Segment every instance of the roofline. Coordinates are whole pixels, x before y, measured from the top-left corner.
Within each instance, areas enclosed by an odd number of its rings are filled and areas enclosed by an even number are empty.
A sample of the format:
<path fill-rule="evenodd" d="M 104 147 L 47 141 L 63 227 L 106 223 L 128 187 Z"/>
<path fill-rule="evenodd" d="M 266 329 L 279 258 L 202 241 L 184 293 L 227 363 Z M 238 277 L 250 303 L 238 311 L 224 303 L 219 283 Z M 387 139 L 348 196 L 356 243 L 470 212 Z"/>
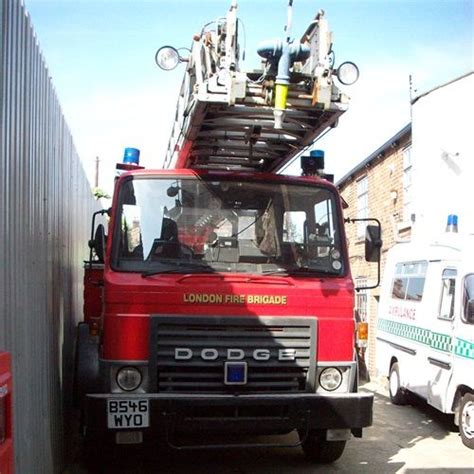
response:
<path fill-rule="evenodd" d="M 346 180 L 347 181 L 361 170 L 372 163 L 374 161 L 382 154 L 391 147 L 394 142 L 396 142 L 407 135 L 411 133 L 411 123 L 409 123 L 397 133 L 393 136 L 366 158 L 347 173 L 339 180 L 336 182 L 336 186 L 339 187 L 345 184 Z"/>
<path fill-rule="evenodd" d="M 136 170 L 126 171 L 116 178 L 121 182 L 128 179 L 141 178 L 154 178 L 154 177 L 175 179 L 176 178 L 187 178 L 192 177 L 214 179 L 228 179 L 259 182 L 264 181 L 285 184 L 306 184 L 322 186 L 330 189 L 336 191 L 337 187 L 334 183 L 324 178 L 317 176 L 306 176 L 279 174 L 275 174 L 271 172 L 258 172 L 238 170 L 208 169 L 182 168 L 160 169 L 149 169 L 144 168 Z"/>
<path fill-rule="evenodd" d="M 474 73 L 474 71 L 470 71 L 466 73 L 445 83 L 439 85 L 421 94 L 414 98 L 411 102 L 412 105 L 416 103 L 419 99 L 424 97 L 437 90 L 447 86 L 453 83 L 465 78 Z"/>

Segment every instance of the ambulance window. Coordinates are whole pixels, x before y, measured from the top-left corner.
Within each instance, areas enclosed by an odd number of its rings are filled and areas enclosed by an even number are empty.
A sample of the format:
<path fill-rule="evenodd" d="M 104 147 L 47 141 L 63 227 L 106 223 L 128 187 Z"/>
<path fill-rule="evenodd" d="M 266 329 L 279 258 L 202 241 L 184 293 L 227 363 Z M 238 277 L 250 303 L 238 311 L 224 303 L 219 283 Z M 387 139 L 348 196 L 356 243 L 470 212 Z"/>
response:
<path fill-rule="evenodd" d="M 455 283 L 456 275 L 457 273 L 455 269 L 444 269 L 442 276 L 442 282 L 441 297 L 439 315 L 439 319 L 445 319 L 449 320 L 453 319 L 454 315 L 454 307 Z"/>
<path fill-rule="evenodd" d="M 423 295 L 423 291 L 425 282 L 425 277 L 410 277 L 408 282 L 408 286 L 407 290 L 406 299 L 412 301 L 421 301 Z"/>
<path fill-rule="evenodd" d="M 464 282 L 464 314 L 463 321 L 469 324 L 473 323 L 468 319 L 467 315 L 468 311 L 468 302 L 474 300 L 474 274 L 470 274 L 466 276 Z"/>
<path fill-rule="evenodd" d="M 393 280 L 392 291 L 392 298 L 399 299 L 405 299 L 406 292 L 407 286 L 407 278 L 403 278 L 399 277 L 401 278 L 396 278 Z"/>
<path fill-rule="evenodd" d="M 402 274 L 404 266 L 402 263 L 399 263 L 396 265 L 395 274 L 398 275 Z"/>
<path fill-rule="evenodd" d="M 392 298 L 413 301 L 421 301 L 423 294 L 427 266 L 427 262 L 423 261 L 419 262 L 397 263 L 395 270 L 395 277 L 392 283 Z"/>

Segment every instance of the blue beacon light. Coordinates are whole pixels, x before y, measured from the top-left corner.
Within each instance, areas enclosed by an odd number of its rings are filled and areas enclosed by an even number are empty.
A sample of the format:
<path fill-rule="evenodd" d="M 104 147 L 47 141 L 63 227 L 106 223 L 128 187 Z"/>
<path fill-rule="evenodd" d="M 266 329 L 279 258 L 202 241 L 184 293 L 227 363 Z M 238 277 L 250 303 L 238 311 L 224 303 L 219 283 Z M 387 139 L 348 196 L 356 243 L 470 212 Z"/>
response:
<path fill-rule="evenodd" d="M 140 150 L 135 148 L 125 148 L 124 156 L 122 162 L 116 164 L 116 169 L 120 171 L 118 175 L 126 171 L 133 171 L 145 168 L 139 165 L 140 154 Z"/>
<path fill-rule="evenodd" d="M 123 164 L 134 165 L 138 166 L 139 164 L 140 154 L 140 150 L 135 148 L 125 148 L 124 156 L 123 160 Z"/>
<path fill-rule="evenodd" d="M 458 216 L 454 214 L 449 214 L 451 215 L 448 215 L 447 223 L 446 232 L 458 232 Z"/>

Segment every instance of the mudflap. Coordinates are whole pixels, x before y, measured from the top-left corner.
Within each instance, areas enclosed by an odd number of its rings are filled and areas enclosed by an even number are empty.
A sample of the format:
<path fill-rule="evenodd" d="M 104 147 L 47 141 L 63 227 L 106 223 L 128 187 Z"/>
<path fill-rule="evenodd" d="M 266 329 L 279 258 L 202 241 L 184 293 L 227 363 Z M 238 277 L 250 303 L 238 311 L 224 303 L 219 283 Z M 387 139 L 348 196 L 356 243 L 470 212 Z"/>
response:
<path fill-rule="evenodd" d="M 82 408 L 86 393 L 95 393 L 99 384 L 99 336 L 94 336 L 90 335 L 89 327 L 88 323 L 83 322 L 78 324 L 77 331 L 75 358 L 74 384 L 73 393 L 74 406 L 77 408 Z"/>
<path fill-rule="evenodd" d="M 365 348 L 357 348 L 356 351 L 357 356 L 358 374 L 359 382 L 360 384 L 364 384 L 370 382 L 370 376 L 367 365 L 365 359 Z"/>

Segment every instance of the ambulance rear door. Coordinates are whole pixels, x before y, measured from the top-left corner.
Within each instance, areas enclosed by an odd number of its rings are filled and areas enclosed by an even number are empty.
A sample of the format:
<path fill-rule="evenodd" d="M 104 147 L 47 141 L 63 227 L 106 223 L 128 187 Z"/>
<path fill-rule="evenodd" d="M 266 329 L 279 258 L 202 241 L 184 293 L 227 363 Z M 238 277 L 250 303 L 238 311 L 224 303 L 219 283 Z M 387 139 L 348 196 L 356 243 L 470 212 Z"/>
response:
<path fill-rule="evenodd" d="M 457 268 L 455 263 L 444 261 L 437 263 L 433 287 L 433 298 L 436 303 L 435 311 L 430 314 L 429 329 L 429 350 L 424 361 L 428 378 L 427 391 L 427 402 L 443 412 L 448 412 L 450 408 L 446 407 L 446 399 L 448 387 L 453 373 L 453 354 L 455 338 L 454 333 L 457 315 L 459 315 L 459 305 L 460 298 L 457 296 L 461 290 L 457 282 Z"/>

